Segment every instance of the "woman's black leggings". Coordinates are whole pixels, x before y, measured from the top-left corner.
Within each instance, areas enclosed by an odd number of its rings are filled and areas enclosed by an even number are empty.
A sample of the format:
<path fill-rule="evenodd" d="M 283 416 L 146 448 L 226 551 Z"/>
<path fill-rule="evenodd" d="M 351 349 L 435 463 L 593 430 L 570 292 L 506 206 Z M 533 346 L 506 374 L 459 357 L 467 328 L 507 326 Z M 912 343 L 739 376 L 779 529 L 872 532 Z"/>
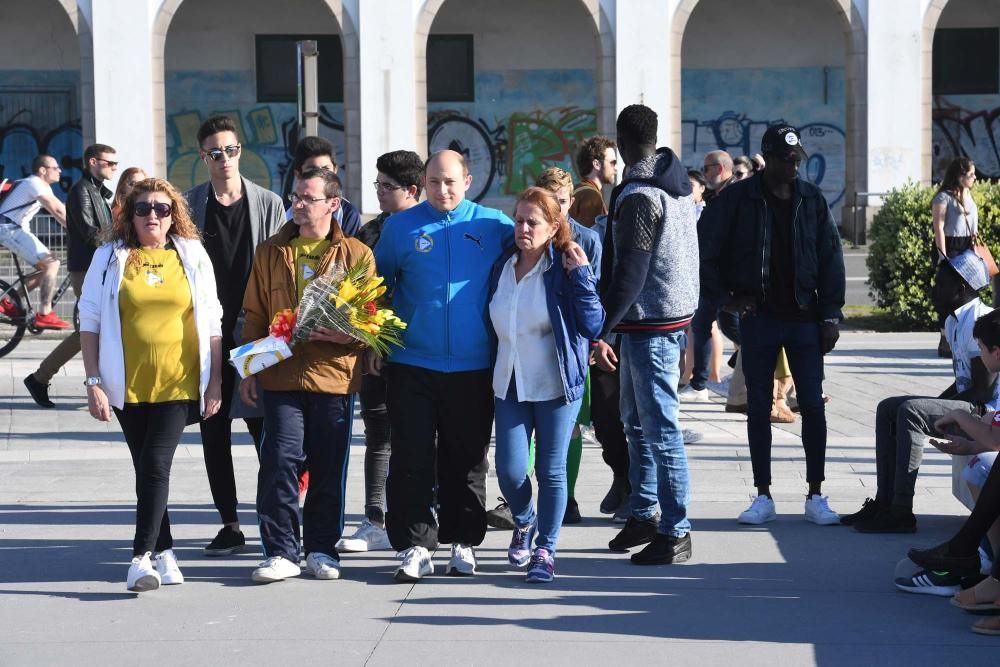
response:
<path fill-rule="evenodd" d="M 159 552 L 173 547 L 167 510 L 170 471 L 174 454 L 185 426 L 191 405 L 187 400 L 163 403 L 126 404 L 122 410 L 115 408 L 115 412 L 122 427 L 131 456 L 136 476 L 136 527 L 133 545 L 133 556 L 140 556 L 148 552 Z"/>

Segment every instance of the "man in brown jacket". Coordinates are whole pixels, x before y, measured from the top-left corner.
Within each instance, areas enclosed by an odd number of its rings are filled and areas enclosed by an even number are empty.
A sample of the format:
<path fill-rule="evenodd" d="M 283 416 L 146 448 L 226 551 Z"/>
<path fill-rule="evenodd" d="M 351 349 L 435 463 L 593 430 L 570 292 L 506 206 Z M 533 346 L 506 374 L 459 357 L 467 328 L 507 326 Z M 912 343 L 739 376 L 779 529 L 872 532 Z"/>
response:
<path fill-rule="evenodd" d="M 343 532 L 345 483 L 352 415 L 349 395 L 361 389 L 361 343 L 332 329 L 318 328 L 308 341 L 294 345 L 292 357 L 241 381 L 240 394 L 243 401 L 251 404 L 260 396 L 263 405 L 265 438 L 261 448 L 258 482 L 257 509 L 265 560 L 251 575 L 256 583 L 270 583 L 300 574 L 299 551 L 298 475 L 304 464 L 310 470 L 310 486 L 302 513 L 302 530 L 307 572 L 317 579 L 338 579 L 341 571 L 335 545 Z M 309 169 L 299 177 L 291 194 L 293 219 L 257 249 L 243 304 L 246 316 L 242 339 L 245 343 L 267 335 L 268 325 L 277 311 L 296 308 L 309 281 L 338 265 L 346 268 L 367 259 L 372 274 L 375 264 L 371 250 L 359 241 L 346 237 L 332 216 L 340 203 L 340 181 L 334 173 L 320 169 Z"/>

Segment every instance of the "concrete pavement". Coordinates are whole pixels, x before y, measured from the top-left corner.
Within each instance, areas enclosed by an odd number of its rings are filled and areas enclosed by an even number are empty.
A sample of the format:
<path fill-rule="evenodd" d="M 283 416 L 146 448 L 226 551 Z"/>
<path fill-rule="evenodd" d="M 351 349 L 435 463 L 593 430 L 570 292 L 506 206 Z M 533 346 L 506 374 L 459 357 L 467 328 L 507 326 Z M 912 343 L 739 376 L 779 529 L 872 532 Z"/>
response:
<path fill-rule="evenodd" d="M 197 429 L 189 427 L 175 460 L 170 496 L 176 549 L 188 583 L 137 596 L 124 590 L 133 527 L 134 477 L 119 426 L 99 424 L 86 414 L 81 364 L 75 360 L 53 383 L 54 410 L 35 409 L 21 382 L 53 343 L 35 338 L 0 360 L 0 665 L 125 665 L 139 661 L 178 665 L 236 662 L 249 665 L 307 661 L 341 665 L 448 664 L 505 665 L 527 661 L 554 664 L 869 664 L 995 664 L 1000 640 L 970 633 L 975 617 L 953 609 L 945 599 L 898 593 L 891 584 L 894 568 L 909 546 L 937 543 L 956 529 L 966 512 L 951 496 L 950 462 L 936 450 L 926 454 L 915 499 L 920 532 L 911 536 L 861 535 L 845 527 L 818 527 L 802 520 L 806 468 L 795 425 L 774 429 L 774 492 L 780 519 L 761 527 L 738 526 L 735 519 L 753 493 L 743 416 L 723 413 L 720 396 L 711 404 L 684 407 L 684 426 L 704 432 L 704 440 L 688 447 L 692 480 L 693 559 L 685 565 L 638 568 L 605 547 L 617 529 L 596 510 L 611 478 L 594 443 L 586 443 L 577 495 L 585 521 L 562 530 L 555 583 L 531 587 L 505 563 L 509 533 L 491 530 L 479 551 L 481 575 L 469 580 L 435 576 L 413 586 L 392 583 L 393 553 L 343 555 L 344 579 L 325 583 L 306 578 L 265 586 L 252 585 L 248 575 L 260 557 L 254 511 L 256 458 L 245 432 L 234 449 L 243 523 L 252 552 L 225 559 L 205 559 L 200 550 L 219 528 L 205 476 Z M 835 510 L 849 514 L 875 492 L 872 431 L 876 401 L 894 393 L 935 394 L 948 384 L 950 364 L 935 357 L 935 334 L 845 334 L 827 363 L 829 442 L 825 489 Z M 348 480 L 348 532 L 360 521 L 363 501 L 363 428 L 357 419 Z M 434 560 L 442 570 L 449 554 L 443 546 Z M 490 477 L 491 501 L 498 488 Z"/>

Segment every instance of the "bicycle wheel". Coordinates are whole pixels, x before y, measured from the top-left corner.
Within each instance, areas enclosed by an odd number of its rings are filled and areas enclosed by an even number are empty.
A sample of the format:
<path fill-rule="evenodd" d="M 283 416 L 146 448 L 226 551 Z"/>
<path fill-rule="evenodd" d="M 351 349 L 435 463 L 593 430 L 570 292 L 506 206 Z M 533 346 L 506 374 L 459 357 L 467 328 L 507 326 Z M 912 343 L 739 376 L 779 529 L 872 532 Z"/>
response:
<path fill-rule="evenodd" d="M 4 356 L 14 349 L 23 337 L 26 327 L 26 320 L 19 292 L 7 282 L 0 280 L 0 300 L 7 299 L 10 304 L 0 310 L 0 357 Z"/>

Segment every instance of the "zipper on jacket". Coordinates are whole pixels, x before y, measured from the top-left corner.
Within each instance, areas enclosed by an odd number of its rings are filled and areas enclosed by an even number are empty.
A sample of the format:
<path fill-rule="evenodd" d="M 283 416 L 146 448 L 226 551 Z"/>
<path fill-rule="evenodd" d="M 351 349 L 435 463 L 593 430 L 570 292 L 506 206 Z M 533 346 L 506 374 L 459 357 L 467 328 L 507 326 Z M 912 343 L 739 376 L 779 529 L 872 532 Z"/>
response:
<path fill-rule="evenodd" d="M 795 208 L 793 215 L 791 230 L 793 246 L 793 267 L 794 265 L 794 259 L 797 255 L 796 244 L 796 223 L 799 210 L 803 199 L 799 196 L 799 201 Z M 801 309 L 802 307 L 798 300 L 798 291 L 797 287 L 798 277 L 798 272 L 797 270 L 793 280 L 793 298 L 797 306 Z M 793 188 L 793 198 L 795 193 Z"/>
<path fill-rule="evenodd" d="M 768 237 L 767 233 L 769 221 L 769 213 L 766 196 L 764 202 L 764 216 L 762 228 L 763 232 L 763 236 L 761 250 L 762 261 L 761 268 L 761 281 L 762 303 L 766 302 L 767 296 L 767 251 Z"/>
<path fill-rule="evenodd" d="M 450 312 L 451 302 L 450 293 L 452 273 L 451 232 L 450 221 L 451 223 L 451 212 L 448 212 L 443 220 L 445 227 L 445 232 L 448 268 L 447 277 L 444 287 L 446 291 L 445 298 L 445 322 L 446 352 L 448 359 L 448 370 L 451 370 L 450 361 L 451 356 L 450 341 Z"/>

